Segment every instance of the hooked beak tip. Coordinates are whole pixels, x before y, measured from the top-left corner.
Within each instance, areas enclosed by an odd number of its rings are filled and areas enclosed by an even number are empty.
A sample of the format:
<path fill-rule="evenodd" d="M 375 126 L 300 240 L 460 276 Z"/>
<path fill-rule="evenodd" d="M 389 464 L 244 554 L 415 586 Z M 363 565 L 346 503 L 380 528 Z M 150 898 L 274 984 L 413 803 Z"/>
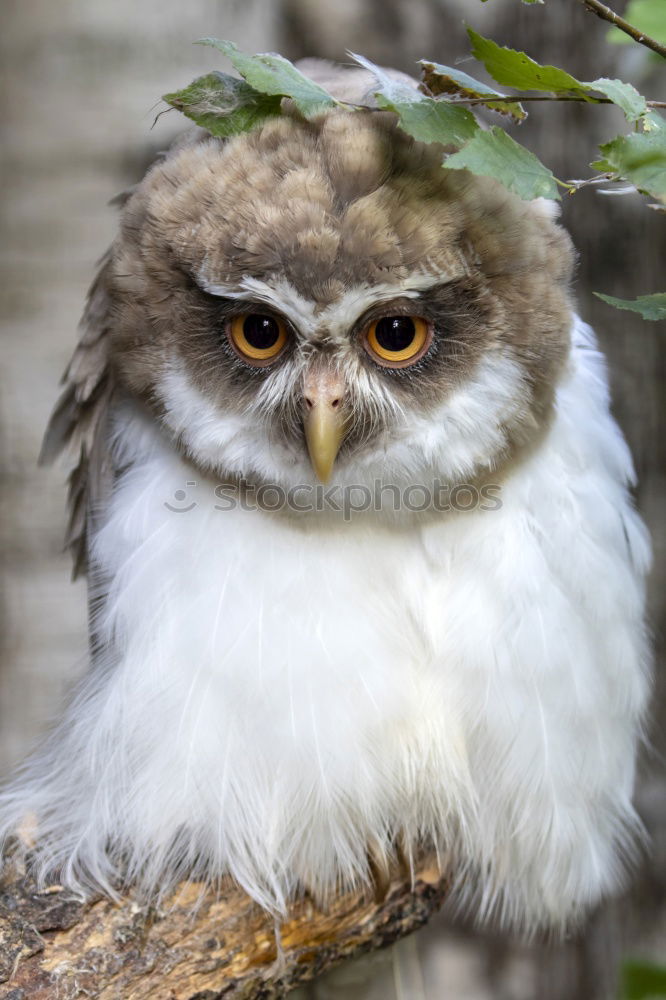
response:
<path fill-rule="evenodd" d="M 338 372 L 326 369 L 316 369 L 305 374 L 303 385 L 304 407 L 303 424 L 307 446 L 312 467 L 319 481 L 324 484 L 329 483 L 337 456 L 347 431 L 349 414 L 344 403 L 346 392 L 343 378 Z"/>
<path fill-rule="evenodd" d="M 307 411 L 304 418 L 304 424 L 305 436 L 310 459 L 314 472 L 321 483 L 326 484 L 330 481 L 335 461 L 345 436 L 346 424 L 346 418 L 339 408 L 335 408 L 322 402 L 317 402 Z"/>

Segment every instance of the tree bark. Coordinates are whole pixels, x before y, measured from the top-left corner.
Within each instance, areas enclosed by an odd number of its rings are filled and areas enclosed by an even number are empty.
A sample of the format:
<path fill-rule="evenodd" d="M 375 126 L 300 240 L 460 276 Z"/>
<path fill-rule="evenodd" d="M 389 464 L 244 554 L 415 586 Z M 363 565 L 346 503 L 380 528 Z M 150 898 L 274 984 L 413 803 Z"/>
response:
<path fill-rule="evenodd" d="M 365 892 L 338 895 L 326 909 L 319 909 L 308 897 L 297 903 L 279 925 L 231 881 L 219 893 L 192 882 L 183 882 L 160 908 L 145 906 L 128 896 L 117 903 L 100 898 L 83 903 L 58 884 L 39 890 L 27 876 L 16 873 L 6 879 L 0 895 L 0 994 L 4 1000 L 69 1000 L 86 996 L 110 1000 L 219 1000 L 224 997 L 254 1000 L 283 997 L 297 985 L 310 980 L 343 960 L 386 946 L 423 925 L 441 907 L 450 885 L 432 856 L 419 862 L 412 881 L 396 875 L 381 903 Z"/>

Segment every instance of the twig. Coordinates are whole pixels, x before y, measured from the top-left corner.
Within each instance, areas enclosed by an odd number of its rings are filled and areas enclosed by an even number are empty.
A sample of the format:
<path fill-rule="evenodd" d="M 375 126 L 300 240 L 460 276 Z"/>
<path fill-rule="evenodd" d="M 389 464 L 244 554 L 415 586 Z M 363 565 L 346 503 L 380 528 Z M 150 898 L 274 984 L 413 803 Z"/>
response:
<path fill-rule="evenodd" d="M 598 0 L 580 0 L 587 9 L 602 19 L 607 21 L 630 36 L 635 41 L 649 48 L 666 59 L 666 46 L 643 33 Z"/>
<path fill-rule="evenodd" d="M 598 186 L 604 184 L 615 183 L 611 174 L 603 174 L 602 176 L 583 179 L 571 179 L 566 182 L 572 194 L 584 187 L 593 186 Z M 620 189 L 602 189 L 597 193 L 618 194 L 624 194 L 629 192 L 636 193 L 636 189 L 634 185 L 626 185 L 626 182 L 624 187 Z"/>
<path fill-rule="evenodd" d="M 570 101 L 586 103 L 614 104 L 615 102 L 607 98 L 594 97 L 590 98 L 581 96 L 566 95 L 520 96 L 522 95 L 500 96 L 489 95 L 484 97 L 468 98 L 450 98 L 448 103 L 465 104 L 514 103 L 521 103 L 531 101 Z M 646 101 L 647 106 L 651 108 L 666 108 L 666 102 L 652 101 Z"/>

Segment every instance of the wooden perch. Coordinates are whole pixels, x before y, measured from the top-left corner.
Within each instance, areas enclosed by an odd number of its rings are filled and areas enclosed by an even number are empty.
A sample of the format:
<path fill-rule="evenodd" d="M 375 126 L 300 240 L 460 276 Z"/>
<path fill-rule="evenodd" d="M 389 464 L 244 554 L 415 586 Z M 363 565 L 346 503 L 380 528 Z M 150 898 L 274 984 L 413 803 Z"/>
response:
<path fill-rule="evenodd" d="M 103 898 L 83 903 L 57 884 L 40 891 L 24 876 L 7 877 L 0 893 L 0 995 L 3 1000 L 70 1000 L 87 996 L 108 1000 L 218 1000 L 232 998 L 259 1000 L 282 997 L 292 988 L 315 977 L 342 960 L 386 946 L 423 925 L 439 909 L 447 893 L 448 881 L 432 856 L 419 863 L 413 881 L 392 880 L 384 899 L 377 904 L 369 894 L 351 893 L 337 897 L 326 911 L 316 908 L 308 898 L 296 904 L 280 928 L 281 956 L 278 952 L 275 921 L 235 885 L 225 886 L 223 892 L 204 891 L 199 884 L 184 881 L 160 910 L 140 905 L 129 897 L 116 904 Z"/>

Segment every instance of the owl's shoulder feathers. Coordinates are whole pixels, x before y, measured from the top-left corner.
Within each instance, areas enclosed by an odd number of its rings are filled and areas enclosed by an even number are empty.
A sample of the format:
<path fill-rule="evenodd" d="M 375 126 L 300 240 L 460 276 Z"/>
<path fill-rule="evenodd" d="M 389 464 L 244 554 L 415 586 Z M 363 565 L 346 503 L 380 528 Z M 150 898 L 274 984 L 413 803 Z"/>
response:
<path fill-rule="evenodd" d="M 90 520 L 106 494 L 112 474 L 109 454 L 104 431 L 113 390 L 113 379 L 110 363 L 110 335 L 112 307 L 109 283 L 111 255 L 111 249 L 104 256 L 90 290 L 80 326 L 81 335 L 71 360 L 63 376 L 64 388 L 48 424 L 40 455 L 40 463 L 49 463 L 71 445 L 78 450 L 78 460 L 69 477 L 68 492 L 68 522 L 65 545 L 73 557 L 73 578 L 87 571 L 87 544 Z"/>

